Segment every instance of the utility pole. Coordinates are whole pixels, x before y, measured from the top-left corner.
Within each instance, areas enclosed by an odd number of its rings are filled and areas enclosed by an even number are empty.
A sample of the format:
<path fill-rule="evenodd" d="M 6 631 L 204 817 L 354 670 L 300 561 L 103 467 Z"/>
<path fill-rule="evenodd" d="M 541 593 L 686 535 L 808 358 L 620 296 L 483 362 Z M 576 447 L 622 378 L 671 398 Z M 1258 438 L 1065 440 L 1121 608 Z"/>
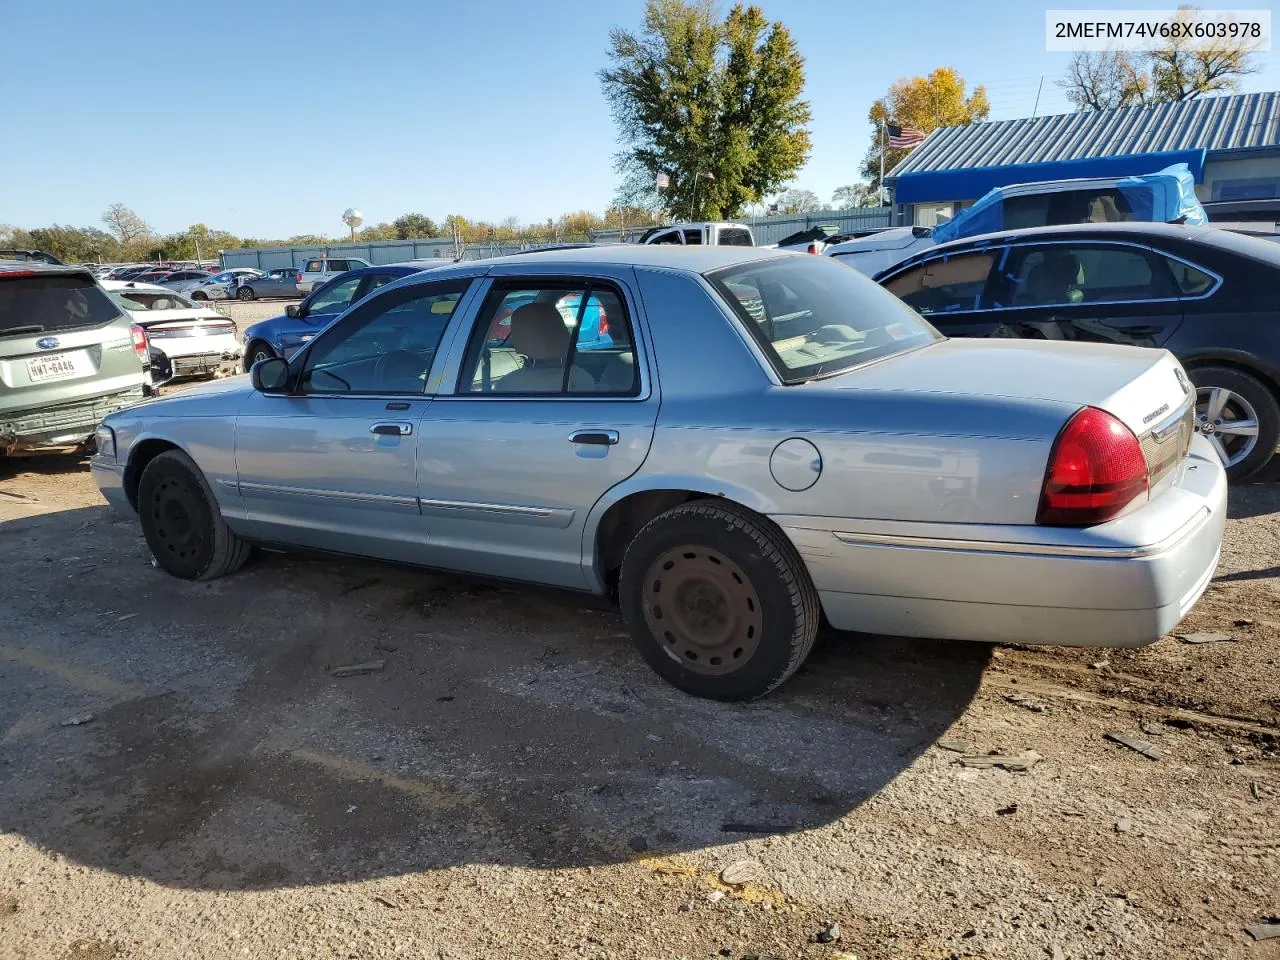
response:
<path fill-rule="evenodd" d="M 1036 118 L 1038 111 L 1038 105 L 1043 85 L 1044 77 L 1042 74 L 1039 84 L 1035 100 L 1035 104 L 1033 107 L 1032 118 Z"/>
<path fill-rule="evenodd" d="M 887 119 L 882 117 L 880 132 L 880 165 L 878 187 L 881 207 L 885 205 L 884 177 L 885 149 L 885 132 Z"/>

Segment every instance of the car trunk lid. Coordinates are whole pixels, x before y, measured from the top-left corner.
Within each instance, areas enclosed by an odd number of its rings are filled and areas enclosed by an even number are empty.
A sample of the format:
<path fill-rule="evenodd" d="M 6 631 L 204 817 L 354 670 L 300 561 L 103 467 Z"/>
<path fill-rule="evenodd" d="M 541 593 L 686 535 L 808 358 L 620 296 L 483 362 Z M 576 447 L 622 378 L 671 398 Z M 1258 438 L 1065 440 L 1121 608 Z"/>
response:
<path fill-rule="evenodd" d="M 911 391 L 1052 401 L 1064 404 L 1067 418 L 1080 407 L 1093 406 L 1114 415 L 1134 433 L 1143 448 L 1152 487 L 1170 473 L 1189 448 L 1193 427 L 1194 391 L 1179 362 L 1166 350 L 1103 344 L 1012 339 L 955 339 L 940 342 L 812 385 L 838 389 Z"/>

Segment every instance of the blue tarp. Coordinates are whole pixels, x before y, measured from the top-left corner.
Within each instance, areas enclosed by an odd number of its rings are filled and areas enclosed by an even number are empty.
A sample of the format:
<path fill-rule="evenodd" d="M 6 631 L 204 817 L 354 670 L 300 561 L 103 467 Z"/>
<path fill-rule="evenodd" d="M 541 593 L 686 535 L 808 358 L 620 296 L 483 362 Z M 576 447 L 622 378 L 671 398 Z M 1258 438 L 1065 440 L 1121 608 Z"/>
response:
<path fill-rule="evenodd" d="M 1167 222 L 1180 220 L 1192 224 L 1207 223 L 1207 216 L 1195 194 L 1193 176 L 1186 164 L 1177 163 L 1155 173 L 1121 178 L 1116 181 L 1116 187 L 1128 203 L 1135 220 L 1151 222 Z M 1007 229 L 1003 219 L 1003 202 L 1009 194 L 1005 188 L 995 188 L 951 219 L 933 228 L 932 237 L 936 243 Z"/>
<path fill-rule="evenodd" d="M 1206 149 L 1194 149 L 1016 165 L 965 168 L 907 173 L 900 176 L 893 183 L 895 203 L 906 204 L 967 200 L 979 198 L 994 188 L 1019 183 L 1072 179 L 1137 176 L 1178 163 L 1185 163 L 1196 182 L 1202 182 Z"/>

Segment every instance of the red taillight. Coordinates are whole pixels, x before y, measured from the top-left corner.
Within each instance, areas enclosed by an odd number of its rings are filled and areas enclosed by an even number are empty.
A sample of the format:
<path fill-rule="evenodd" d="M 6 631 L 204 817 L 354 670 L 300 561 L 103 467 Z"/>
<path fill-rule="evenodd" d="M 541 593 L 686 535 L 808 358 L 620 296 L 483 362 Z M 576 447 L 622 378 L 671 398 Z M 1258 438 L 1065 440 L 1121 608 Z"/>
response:
<path fill-rule="evenodd" d="M 301 272 L 298 272 L 296 276 L 295 283 L 301 283 L 303 280 L 303 276 Z"/>
<path fill-rule="evenodd" d="M 808 247 L 807 253 L 813 255 L 818 255 L 818 247 L 816 243 L 811 243 Z"/>
<path fill-rule="evenodd" d="M 140 325 L 131 325 L 131 333 L 134 350 L 140 361 L 145 365 L 149 365 L 149 349 L 147 336 L 145 331 Z"/>
<path fill-rule="evenodd" d="M 1139 441 L 1128 428 L 1111 414 L 1096 408 L 1086 407 L 1073 416 L 1057 437 L 1049 458 L 1037 516 L 1037 523 L 1051 525 L 1088 526 L 1112 519 L 1137 498 L 1148 496 L 1148 471 Z"/>
<path fill-rule="evenodd" d="M 602 338 L 609 334 L 608 318 L 603 308 L 599 308 L 598 313 L 598 332 L 597 339 Z"/>

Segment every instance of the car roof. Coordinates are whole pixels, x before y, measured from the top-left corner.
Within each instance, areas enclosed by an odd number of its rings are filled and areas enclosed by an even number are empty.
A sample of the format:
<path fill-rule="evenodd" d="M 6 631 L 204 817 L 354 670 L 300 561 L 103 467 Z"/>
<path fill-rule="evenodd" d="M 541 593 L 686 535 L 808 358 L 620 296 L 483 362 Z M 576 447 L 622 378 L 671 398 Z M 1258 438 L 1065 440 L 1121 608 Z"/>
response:
<path fill-rule="evenodd" d="M 736 264 L 785 256 L 802 256 L 806 255 L 768 248 L 709 245 L 649 245 L 616 243 L 576 248 L 522 253 L 450 264 L 451 269 L 432 270 L 432 274 L 464 275 L 487 272 L 490 267 L 526 264 L 540 266 L 552 265 L 569 269 L 609 266 L 649 267 L 700 274 Z"/>
<path fill-rule="evenodd" d="M 61 265 L 49 264 L 38 261 L 14 261 L 0 260 L 0 274 L 17 275 L 42 274 L 53 275 L 80 275 L 92 278 L 92 273 L 88 268 L 76 265 Z"/>

